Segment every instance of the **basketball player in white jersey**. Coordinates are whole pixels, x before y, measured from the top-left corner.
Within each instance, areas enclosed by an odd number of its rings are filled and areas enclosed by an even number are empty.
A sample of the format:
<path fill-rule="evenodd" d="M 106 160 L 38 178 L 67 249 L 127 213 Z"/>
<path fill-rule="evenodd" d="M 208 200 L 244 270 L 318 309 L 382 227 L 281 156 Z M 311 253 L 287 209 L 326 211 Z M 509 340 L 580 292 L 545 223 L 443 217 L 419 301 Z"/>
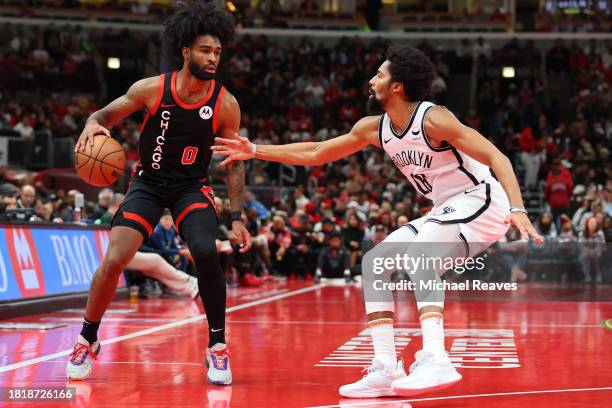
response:
<path fill-rule="evenodd" d="M 543 240 L 535 231 L 524 208 L 519 186 L 509 159 L 489 141 L 475 130 L 465 126 L 447 109 L 425 101 L 429 95 L 433 78 L 433 64 L 423 53 L 409 46 L 393 46 L 387 52 L 386 59 L 370 82 L 370 101 L 378 102 L 385 112 L 382 116 L 368 116 L 358 121 L 349 133 L 326 141 L 279 145 L 254 145 L 243 137 L 235 140 L 216 138 L 220 145 L 212 147 L 216 155 L 227 156 L 222 164 L 254 158 L 296 165 L 316 166 L 342 159 L 370 145 L 381 147 L 414 187 L 434 203 L 432 210 L 425 216 L 412 221 L 389 235 L 384 242 L 409 243 L 407 253 L 414 243 L 452 242 L 472 257 L 506 234 L 509 224 L 516 226 L 524 238 L 531 236 L 537 241 Z M 340 387 L 340 396 L 355 398 L 371 398 L 394 395 L 409 396 L 450 385 L 460 380 L 461 376 L 451 363 L 445 350 L 443 324 L 443 302 L 417 302 L 423 338 L 423 348 L 416 353 L 409 375 L 405 374 L 402 363 L 397 361 L 393 330 L 394 302 L 370 302 L 366 300 L 366 310 L 372 335 L 375 357 L 365 376 L 357 382 Z M 491 174 L 490 169 L 494 171 L 497 180 Z"/>

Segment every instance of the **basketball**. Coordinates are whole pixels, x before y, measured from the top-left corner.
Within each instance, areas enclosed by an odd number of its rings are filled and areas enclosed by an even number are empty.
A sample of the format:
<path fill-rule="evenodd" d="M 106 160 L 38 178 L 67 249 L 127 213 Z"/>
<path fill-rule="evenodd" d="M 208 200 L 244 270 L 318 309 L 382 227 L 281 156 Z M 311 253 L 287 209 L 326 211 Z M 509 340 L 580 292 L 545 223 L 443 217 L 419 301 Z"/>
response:
<path fill-rule="evenodd" d="M 100 134 L 94 136 L 94 141 L 93 146 L 87 144 L 84 150 L 79 150 L 76 154 L 76 169 L 80 177 L 89 184 L 96 186 L 107 186 L 113 184 L 124 173 L 125 167 L 125 153 L 123 148 L 116 140 L 105 135 Z"/>

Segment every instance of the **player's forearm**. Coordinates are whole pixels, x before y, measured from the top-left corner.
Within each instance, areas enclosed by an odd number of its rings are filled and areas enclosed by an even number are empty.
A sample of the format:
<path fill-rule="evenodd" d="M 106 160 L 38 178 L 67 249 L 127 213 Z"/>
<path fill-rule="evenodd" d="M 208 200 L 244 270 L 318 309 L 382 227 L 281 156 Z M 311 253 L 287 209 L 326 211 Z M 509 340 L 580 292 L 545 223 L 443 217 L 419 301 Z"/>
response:
<path fill-rule="evenodd" d="M 511 206 L 523 208 L 524 207 L 519 184 L 512 167 L 510 160 L 504 155 L 500 153 L 492 161 L 490 165 L 503 188 L 507 194 Z"/>
<path fill-rule="evenodd" d="M 230 207 L 232 212 L 241 212 L 243 207 L 243 200 L 245 184 L 245 169 L 243 161 L 235 161 L 228 165 L 227 172 L 227 182 L 228 194 L 230 202 Z"/>
<path fill-rule="evenodd" d="M 262 160 L 285 163 L 288 164 L 305 166 L 320 165 L 317 161 L 316 148 L 318 143 L 314 142 L 305 142 L 303 143 L 297 143 L 282 145 L 257 145 L 256 148 L 255 158 Z"/>
<path fill-rule="evenodd" d="M 99 125 L 107 128 L 111 128 L 114 124 L 109 114 L 102 109 L 91 114 L 88 118 L 86 122 L 86 126 L 91 124 L 95 125 Z"/>

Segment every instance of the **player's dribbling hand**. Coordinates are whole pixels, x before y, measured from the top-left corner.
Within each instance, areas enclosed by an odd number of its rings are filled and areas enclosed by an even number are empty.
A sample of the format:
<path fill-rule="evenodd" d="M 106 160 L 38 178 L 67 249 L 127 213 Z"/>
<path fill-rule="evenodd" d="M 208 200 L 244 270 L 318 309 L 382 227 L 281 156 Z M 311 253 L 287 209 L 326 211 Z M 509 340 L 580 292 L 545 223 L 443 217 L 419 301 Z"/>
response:
<path fill-rule="evenodd" d="M 239 247 L 239 252 L 244 253 L 248 251 L 251 247 L 252 243 L 250 234 L 243 223 L 240 221 L 233 221 L 232 224 L 232 231 Z"/>
<path fill-rule="evenodd" d="M 543 242 L 543 238 L 537 233 L 527 215 L 523 212 L 514 212 L 509 214 L 506 218 L 505 223 L 510 224 L 517 228 L 520 232 L 522 239 L 527 240 L 531 237 L 533 238 L 535 242 L 539 244 Z"/>
<path fill-rule="evenodd" d="M 255 156 L 253 147 L 254 145 L 245 137 L 236 134 L 236 139 L 231 139 L 216 137 L 215 140 L 220 145 L 215 145 L 210 148 L 213 150 L 213 156 L 228 156 L 219 165 L 224 166 L 234 161 L 243 160 L 249 160 Z"/>
<path fill-rule="evenodd" d="M 93 147 L 94 141 L 94 136 L 98 134 L 103 134 L 107 136 L 107 137 L 111 137 L 110 131 L 106 128 L 102 126 L 97 123 L 88 123 L 85 127 L 76 143 L 74 151 L 78 152 L 79 150 L 84 151 L 87 144 Z"/>

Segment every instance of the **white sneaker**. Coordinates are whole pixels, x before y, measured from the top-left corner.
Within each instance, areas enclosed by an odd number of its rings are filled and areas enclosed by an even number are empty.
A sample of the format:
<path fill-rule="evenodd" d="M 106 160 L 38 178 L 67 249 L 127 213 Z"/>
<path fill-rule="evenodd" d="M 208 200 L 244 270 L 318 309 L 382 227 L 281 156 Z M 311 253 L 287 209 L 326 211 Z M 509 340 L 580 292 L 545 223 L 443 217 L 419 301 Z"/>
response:
<path fill-rule="evenodd" d="M 195 299 L 198 297 L 199 293 L 199 289 L 198 282 L 196 278 L 190 275 L 188 279 L 187 277 L 187 285 L 185 290 L 185 294 L 187 294 L 191 299 Z"/>
<path fill-rule="evenodd" d="M 92 369 L 93 361 L 95 361 L 100 351 L 100 343 L 97 339 L 91 346 L 89 343 L 83 336 L 79 335 L 73 351 L 70 355 L 70 359 L 67 364 L 66 370 L 67 378 L 73 380 L 82 380 L 87 378 L 90 374 Z"/>
<path fill-rule="evenodd" d="M 431 352 L 420 350 L 415 355 L 416 361 L 410 366 L 410 373 L 407 377 L 401 378 L 393 382 L 392 388 L 396 395 L 405 397 L 420 394 L 432 390 L 445 388 L 459 381 L 462 377 L 457 371 L 448 358 L 441 360 L 437 360 Z"/>
<path fill-rule="evenodd" d="M 354 383 L 344 385 L 339 388 L 339 392 L 340 396 L 350 398 L 374 398 L 386 396 L 391 396 L 395 395 L 392 389 L 391 385 L 393 381 L 402 378 L 406 376 L 404 370 L 402 361 L 398 361 L 395 371 L 385 367 L 381 361 L 375 358 L 372 363 L 372 366 L 365 368 L 366 373 L 361 380 Z"/>
<path fill-rule="evenodd" d="M 218 343 L 206 350 L 206 359 L 205 364 L 208 369 L 207 378 L 210 383 L 217 385 L 228 385 L 232 384 L 232 375 L 229 358 L 229 353 L 226 344 Z"/>

